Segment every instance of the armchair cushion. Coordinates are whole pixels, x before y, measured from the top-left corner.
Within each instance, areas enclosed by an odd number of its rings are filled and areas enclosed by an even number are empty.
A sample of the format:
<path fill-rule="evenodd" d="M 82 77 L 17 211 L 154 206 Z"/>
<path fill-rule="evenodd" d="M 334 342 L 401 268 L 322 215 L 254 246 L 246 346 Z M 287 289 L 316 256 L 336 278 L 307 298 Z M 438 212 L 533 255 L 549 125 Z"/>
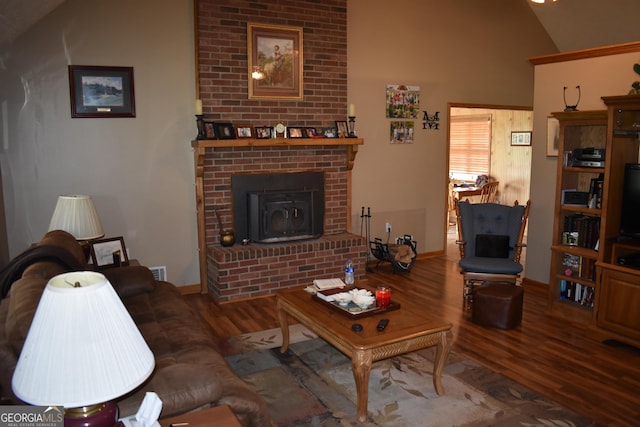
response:
<path fill-rule="evenodd" d="M 524 267 L 519 263 L 507 258 L 500 258 L 478 257 L 473 256 L 471 257 L 467 257 L 460 259 L 459 264 L 463 272 L 487 273 L 498 274 L 508 274 L 513 275 L 521 273 Z"/>

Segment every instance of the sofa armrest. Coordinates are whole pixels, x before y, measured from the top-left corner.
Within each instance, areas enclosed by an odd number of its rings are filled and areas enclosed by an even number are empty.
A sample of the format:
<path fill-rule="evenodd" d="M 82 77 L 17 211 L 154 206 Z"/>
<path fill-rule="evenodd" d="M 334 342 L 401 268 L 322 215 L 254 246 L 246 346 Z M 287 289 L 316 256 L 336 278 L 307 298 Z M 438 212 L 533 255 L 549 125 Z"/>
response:
<path fill-rule="evenodd" d="M 155 279 L 152 273 L 147 267 L 141 266 L 125 266 L 121 267 L 108 269 L 101 271 L 109 281 L 121 299 L 126 298 L 143 293 L 153 291 L 155 287 Z"/>

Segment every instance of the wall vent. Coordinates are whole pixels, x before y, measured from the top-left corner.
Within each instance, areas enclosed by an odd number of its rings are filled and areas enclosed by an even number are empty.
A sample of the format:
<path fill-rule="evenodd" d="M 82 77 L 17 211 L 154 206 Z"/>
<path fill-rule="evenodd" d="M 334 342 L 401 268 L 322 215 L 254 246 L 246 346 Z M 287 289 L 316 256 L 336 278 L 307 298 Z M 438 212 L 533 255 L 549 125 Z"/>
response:
<path fill-rule="evenodd" d="M 151 267 L 149 268 L 154 276 L 155 280 L 162 281 L 166 281 L 166 276 L 167 278 L 166 271 L 166 266 L 154 266 L 156 267 Z"/>

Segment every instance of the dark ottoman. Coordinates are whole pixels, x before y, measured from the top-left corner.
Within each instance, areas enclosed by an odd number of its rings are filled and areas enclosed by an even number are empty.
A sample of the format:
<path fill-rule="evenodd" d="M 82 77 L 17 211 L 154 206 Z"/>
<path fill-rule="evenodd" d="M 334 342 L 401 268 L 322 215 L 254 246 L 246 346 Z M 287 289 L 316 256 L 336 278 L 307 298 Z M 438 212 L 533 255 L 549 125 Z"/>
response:
<path fill-rule="evenodd" d="M 507 283 L 493 283 L 489 282 L 476 288 L 473 295 L 472 316 L 472 321 L 479 325 L 504 329 L 511 329 L 520 325 L 522 319 L 523 299 L 524 291 L 522 287 Z"/>

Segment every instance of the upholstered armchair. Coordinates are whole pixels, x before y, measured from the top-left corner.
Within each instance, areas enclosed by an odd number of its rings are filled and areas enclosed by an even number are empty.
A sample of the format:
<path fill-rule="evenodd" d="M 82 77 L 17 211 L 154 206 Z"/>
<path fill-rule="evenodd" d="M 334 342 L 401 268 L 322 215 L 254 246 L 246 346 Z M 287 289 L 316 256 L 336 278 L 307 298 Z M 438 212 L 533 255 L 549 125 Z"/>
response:
<path fill-rule="evenodd" d="M 473 204 L 467 201 L 458 201 L 456 205 L 458 237 L 456 242 L 459 246 L 460 256 L 459 266 L 463 277 L 463 304 L 465 309 L 469 309 L 472 301 L 474 286 L 489 282 L 506 282 L 515 284 L 520 274 L 523 270 L 523 266 L 520 262 L 521 253 L 524 246 L 523 241 L 530 205 L 529 201 L 524 205 L 519 205 L 517 201 L 511 206 L 492 203 L 483 203 Z"/>

